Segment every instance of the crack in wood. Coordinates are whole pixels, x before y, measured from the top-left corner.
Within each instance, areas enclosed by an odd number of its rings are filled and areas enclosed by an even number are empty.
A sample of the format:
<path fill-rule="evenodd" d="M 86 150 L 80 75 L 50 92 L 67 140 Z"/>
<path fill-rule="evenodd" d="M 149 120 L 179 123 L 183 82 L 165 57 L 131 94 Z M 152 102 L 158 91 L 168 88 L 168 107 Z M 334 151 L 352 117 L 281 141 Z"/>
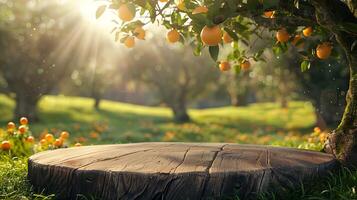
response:
<path fill-rule="evenodd" d="M 203 186 L 203 188 L 201 193 L 201 197 L 202 199 L 205 193 L 205 191 L 207 187 L 207 185 L 210 179 L 210 170 L 219 152 L 223 151 L 224 147 L 228 145 L 229 144 L 225 144 L 223 145 L 222 145 L 218 151 L 215 151 L 214 155 L 212 160 L 208 166 L 205 171 L 206 172 L 206 176 Z"/>
<path fill-rule="evenodd" d="M 192 148 L 190 146 L 185 152 L 183 156 L 183 158 L 181 162 L 175 167 L 169 171 L 169 175 L 172 171 L 173 169 L 174 171 L 173 170 L 174 174 L 179 166 L 180 167 L 184 162 L 190 149 Z"/>

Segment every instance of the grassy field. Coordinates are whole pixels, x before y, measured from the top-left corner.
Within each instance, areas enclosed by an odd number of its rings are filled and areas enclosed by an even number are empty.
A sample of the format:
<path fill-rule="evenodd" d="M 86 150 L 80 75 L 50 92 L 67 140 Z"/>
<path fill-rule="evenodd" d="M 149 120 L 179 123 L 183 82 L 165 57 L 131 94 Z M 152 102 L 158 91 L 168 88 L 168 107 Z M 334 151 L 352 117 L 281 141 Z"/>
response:
<path fill-rule="evenodd" d="M 116 143 L 150 141 L 180 141 L 203 142 L 222 142 L 245 143 L 273 144 L 283 140 L 292 142 L 291 146 L 295 146 L 301 141 L 300 136 L 311 132 L 315 121 L 311 104 L 304 102 L 290 102 L 288 109 L 281 109 L 276 103 L 253 104 L 247 107 L 228 107 L 188 111 L 193 119 L 191 123 L 177 124 L 172 122 L 170 110 L 165 108 L 149 107 L 106 101 L 102 101 L 101 108 L 98 112 L 91 107 L 93 103 L 91 99 L 75 97 L 53 96 L 46 96 L 41 101 L 39 105 L 41 122 L 30 125 L 35 137 L 46 131 L 57 134 L 62 130 L 68 130 L 76 140 L 86 140 L 85 144 L 98 143 Z M 15 103 L 5 96 L 0 96 L 0 124 L 4 127 L 8 121 L 12 119 L 12 110 Z M 95 137 L 97 132 L 100 137 Z"/>
<path fill-rule="evenodd" d="M 296 147 L 312 149 L 320 149 L 322 144 L 316 145 L 321 139 L 321 134 L 312 133 L 315 121 L 312 105 L 305 102 L 290 102 L 287 109 L 280 108 L 278 104 L 270 103 L 253 104 L 247 107 L 228 107 L 199 110 L 192 109 L 189 112 L 193 120 L 189 123 L 179 124 L 172 123 L 171 111 L 165 108 L 149 107 L 107 101 L 103 101 L 100 111 L 92 109 L 92 99 L 58 96 L 46 96 L 41 101 L 39 107 L 41 121 L 30 125 L 33 135 L 38 138 L 45 133 L 51 132 L 57 136 L 64 129 L 71 133 L 71 145 L 78 141 L 86 145 L 108 143 L 121 143 L 147 141 L 178 141 L 201 142 L 221 142 L 265 144 Z M 33 193 L 30 184 L 26 181 L 27 167 L 27 157 L 12 157 L 0 151 L 0 199 L 13 200 L 24 199 L 51 199 L 52 197 Z M 284 199 L 357 199 L 356 191 L 357 181 L 357 172 L 351 172 L 347 170 L 342 171 L 310 185 L 299 188 L 293 191 L 289 191 Z M 12 119 L 12 110 L 15 102 L 4 96 L 0 96 L 0 127 L 5 128 L 7 122 Z M 263 196 L 259 199 L 274 199 L 274 196 Z"/>

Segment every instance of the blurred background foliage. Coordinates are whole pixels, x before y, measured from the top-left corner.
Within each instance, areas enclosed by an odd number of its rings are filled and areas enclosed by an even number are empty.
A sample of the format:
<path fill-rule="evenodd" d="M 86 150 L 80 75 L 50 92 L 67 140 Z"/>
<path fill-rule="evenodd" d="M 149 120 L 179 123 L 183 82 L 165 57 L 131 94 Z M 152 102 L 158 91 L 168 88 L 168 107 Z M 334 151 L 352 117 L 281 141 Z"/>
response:
<path fill-rule="evenodd" d="M 264 50 L 262 58 L 267 62 L 253 62 L 250 70 L 237 73 L 233 71 L 221 73 L 205 51 L 199 57 L 193 56 L 194 51 L 189 43 L 169 45 L 164 38 L 165 28 L 152 25 L 147 27 L 146 40 L 138 42 L 134 49 L 127 49 L 113 42 L 113 37 L 101 22 L 97 22 L 78 12 L 78 3 L 71 1 L 11 0 L 1 0 L 0 7 L 0 87 L 2 108 L 0 112 L 2 122 L 23 116 L 29 117 L 31 121 L 48 122 L 48 112 L 59 120 L 62 112 L 55 112 L 57 108 L 47 105 L 48 101 L 43 100 L 43 95 L 49 95 L 52 101 L 55 95 L 59 101 L 63 101 L 65 96 L 79 96 L 94 99 L 91 108 L 100 114 L 104 112 L 105 105 L 100 105 L 103 99 L 147 106 L 168 107 L 173 114 L 173 121 L 178 122 L 198 121 L 190 116 L 189 109 L 201 109 L 232 106 L 244 109 L 259 103 L 274 102 L 283 109 L 294 110 L 294 102 L 310 102 L 313 106 L 311 112 L 315 119 L 313 123 L 301 121 L 301 127 L 311 127 L 315 124 L 323 129 L 335 126 L 340 118 L 345 104 L 344 98 L 347 88 L 347 72 L 343 58 L 338 62 L 333 59 L 322 61 L 314 61 L 311 68 L 305 72 L 301 72 L 297 49 L 292 47 L 284 54 L 277 56 L 270 49 Z M 256 51 L 273 42 L 271 32 L 265 32 L 261 38 L 249 37 L 250 42 L 255 44 L 256 49 L 243 43 L 239 45 L 241 51 Z M 232 47 L 226 45 L 221 51 L 222 58 Z M 82 112 L 80 107 L 70 106 L 73 111 Z M 97 119 L 87 120 L 93 124 Z M 68 97 L 69 105 L 73 101 Z"/>

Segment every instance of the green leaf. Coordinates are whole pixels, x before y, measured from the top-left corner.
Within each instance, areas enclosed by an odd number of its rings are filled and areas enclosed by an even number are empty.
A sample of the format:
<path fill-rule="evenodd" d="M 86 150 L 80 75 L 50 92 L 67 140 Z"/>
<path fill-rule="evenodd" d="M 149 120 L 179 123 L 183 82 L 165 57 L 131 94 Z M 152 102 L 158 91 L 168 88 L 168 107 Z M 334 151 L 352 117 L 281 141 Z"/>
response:
<path fill-rule="evenodd" d="M 218 45 L 216 46 L 209 46 L 209 51 L 211 58 L 215 61 L 217 61 L 219 52 L 219 47 Z"/>
<path fill-rule="evenodd" d="M 100 5 L 96 11 L 96 17 L 97 19 L 101 17 L 105 11 L 107 7 L 106 5 L 102 5 L 101 7 Z"/>
<path fill-rule="evenodd" d="M 301 64 L 300 68 L 301 66 L 301 71 L 304 72 L 309 69 L 310 69 L 311 64 L 310 61 L 306 60 L 305 60 L 301 63 Z"/>

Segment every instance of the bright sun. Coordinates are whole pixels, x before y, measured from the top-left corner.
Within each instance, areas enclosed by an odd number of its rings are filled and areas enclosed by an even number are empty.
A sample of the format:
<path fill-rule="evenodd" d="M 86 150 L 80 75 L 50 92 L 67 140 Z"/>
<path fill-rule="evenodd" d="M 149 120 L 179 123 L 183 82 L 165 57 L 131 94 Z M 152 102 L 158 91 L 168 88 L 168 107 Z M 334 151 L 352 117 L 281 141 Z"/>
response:
<path fill-rule="evenodd" d="M 93 24 L 105 27 L 106 26 L 111 26 L 111 23 L 110 23 L 112 16 L 108 13 L 103 14 L 100 19 L 96 19 L 96 11 L 98 7 L 98 6 L 103 5 L 103 2 L 106 3 L 106 1 L 85 0 L 81 0 L 77 2 L 77 5 L 81 14 L 85 20 L 86 20 L 93 25 Z"/>

